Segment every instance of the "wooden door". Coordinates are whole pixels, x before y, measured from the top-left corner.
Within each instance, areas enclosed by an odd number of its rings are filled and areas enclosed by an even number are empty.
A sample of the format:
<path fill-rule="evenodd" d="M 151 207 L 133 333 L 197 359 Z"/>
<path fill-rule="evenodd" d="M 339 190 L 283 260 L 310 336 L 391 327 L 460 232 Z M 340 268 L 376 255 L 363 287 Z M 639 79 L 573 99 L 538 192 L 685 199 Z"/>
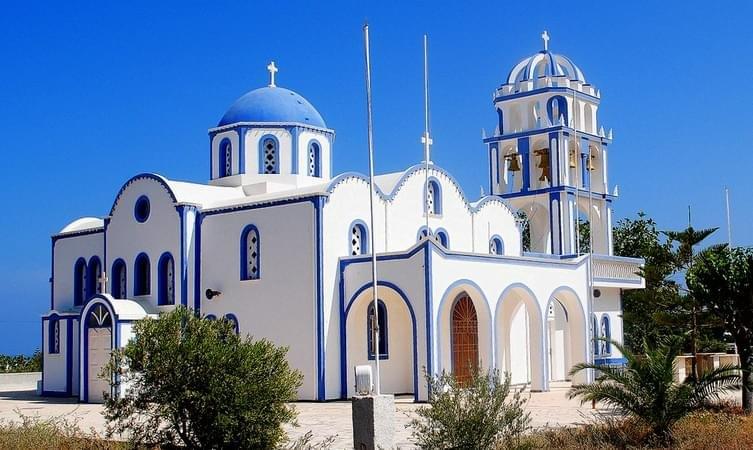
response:
<path fill-rule="evenodd" d="M 473 371 L 478 368 L 479 355 L 478 354 L 478 321 L 476 311 L 472 301 L 468 296 L 464 294 L 456 301 L 452 311 L 452 354 L 453 372 L 456 378 L 462 383 L 466 383 L 470 381 Z"/>

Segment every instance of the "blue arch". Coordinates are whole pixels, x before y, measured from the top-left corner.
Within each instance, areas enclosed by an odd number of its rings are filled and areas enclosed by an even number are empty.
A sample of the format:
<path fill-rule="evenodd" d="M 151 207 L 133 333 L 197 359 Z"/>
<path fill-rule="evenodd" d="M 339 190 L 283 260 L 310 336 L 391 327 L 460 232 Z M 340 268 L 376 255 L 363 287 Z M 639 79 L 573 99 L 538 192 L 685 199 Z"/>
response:
<path fill-rule="evenodd" d="M 83 389 L 78 393 L 83 402 L 88 402 L 88 374 L 89 368 L 88 359 L 89 355 L 88 346 L 88 337 L 89 323 L 88 316 L 94 306 L 98 304 L 103 304 L 110 314 L 111 320 L 111 349 L 116 348 L 119 341 L 118 328 L 118 319 L 114 309 L 109 299 L 100 293 L 88 300 L 81 313 L 79 320 L 79 325 L 82 331 L 79 342 L 83 342 L 82 350 L 83 358 L 80 359 L 82 377 L 78 382 L 83 385 Z"/>
<path fill-rule="evenodd" d="M 149 256 L 144 252 L 137 254 L 134 264 L 134 283 L 133 294 L 134 296 L 149 295 L 151 290 L 151 270 Z"/>
<path fill-rule="evenodd" d="M 598 356 L 600 353 L 600 345 L 598 339 L 600 337 L 600 333 L 599 322 L 597 318 L 595 313 L 591 313 L 591 318 L 592 336 L 591 343 L 591 349 L 594 356 Z"/>
<path fill-rule="evenodd" d="M 358 255 L 364 255 L 369 253 L 369 249 L 370 239 L 369 229 L 367 225 L 364 221 L 360 219 L 356 219 L 349 226 L 347 235 L 349 240 L 349 255 L 354 257 L 353 253 L 352 242 L 351 238 L 352 230 L 356 226 L 360 228 L 361 232 L 361 251 Z"/>
<path fill-rule="evenodd" d="M 98 293 L 98 285 L 100 276 L 103 269 L 102 264 L 100 259 L 96 254 L 90 258 L 87 267 L 86 299 L 90 298 Z"/>
<path fill-rule="evenodd" d="M 498 235 L 496 235 L 496 234 L 492 236 L 490 240 L 490 244 L 495 242 L 496 250 L 496 255 L 504 255 L 505 253 L 504 242 L 502 238 Z"/>
<path fill-rule="evenodd" d="M 347 397 L 347 335 L 346 331 L 347 319 L 351 307 L 358 296 L 366 290 L 371 288 L 373 285 L 370 281 L 357 289 L 348 301 L 343 309 L 340 326 L 341 348 L 340 356 L 341 360 L 341 398 Z M 413 377 L 414 399 L 418 402 L 418 371 L 417 330 L 416 317 L 413 308 L 404 291 L 398 286 L 393 283 L 386 281 L 378 281 L 376 286 L 382 286 L 390 289 L 397 293 L 407 306 L 411 317 L 413 344 Z M 430 358 L 429 354 L 426 359 Z M 344 297 L 341 301 L 345 301 Z"/>
<path fill-rule="evenodd" d="M 49 316 L 48 323 L 48 354 L 60 354 L 60 323 L 59 316 L 54 313 Z M 55 339 L 57 336 L 57 340 Z"/>
<path fill-rule="evenodd" d="M 431 237 L 433 234 L 429 228 L 425 226 L 421 226 L 418 230 L 416 236 L 416 240 L 417 242 L 421 241 L 422 238 L 427 237 Z"/>
<path fill-rule="evenodd" d="M 265 134 L 259 139 L 258 148 L 258 174 L 265 174 L 265 170 L 264 157 L 265 154 L 264 143 L 267 139 L 272 139 L 275 143 L 275 161 L 274 174 L 280 174 L 280 164 L 281 150 L 280 143 L 277 137 L 271 134 Z"/>
<path fill-rule="evenodd" d="M 321 169 L 322 165 L 321 156 L 321 145 L 317 139 L 311 139 L 307 146 L 307 161 L 308 163 L 308 155 L 313 149 L 314 168 L 313 173 L 310 173 L 310 169 L 307 164 L 307 175 L 315 177 L 321 177 Z"/>
<path fill-rule="evenodd" d="M 232 143 L 228 137 L 222 139 L 218 147 L 218 176 L 220 178 L 232 175 L 232 166 L 233 162 L 232 153 Z M 228 158 L 230 161 L 230 172 L 227 172 L 226 163 L 225 163 Z"/>
<path fill-rule="evenodd" d="M 380 347 L 377 351 L 380 360 L 385 360 L 389 358 L 389 353 L 388 316 L 386 307 L 384 303 L 381 299 L 377 299 L 379 330 L 379 343 Z M 373 302 L 370 302 L 367 308 L 366 333 L 367 339 L 367 355 L 369 360 L 375 360 L 375 353 L 371 352 L 373 337 L 369 325 L 369 319 L 374 308 Z M 384 351 L 380 348 L 384 345 Z"/>
<path fill-rule="evenodd" d="M 504 116 L 503 111 L 501 108 L 497 108 L 498 120 L 498 125 L 499 133 L 502 134 L 504 133 Z"/>
<path fill-rule="evenodd" d="M 203 318 L 206 320 L 215 320 L 217 319 L 215 315 L 213 314 L 208 314 Z"/>
<path fill-rule="evenodd" d="M 113 216 L 114 212 L 123 193 L 130 185 L 139 180 L 144 179 L 155 181 L 163 187 L 174 203 L 177 202 L 177 197 L 165 178 L 159 175 L 151 173 L 143 173 L 135 176 L 130 179 L 122 186 L 117 194 L 110 211 L 109 215 Z"/>
<path fill-rule="evenodd" d="M 224 315 L 224 319 L 229 321 L 234 325 L 234 329 L 236 334 L 239 334 L 239 323 L 238 319 L 236 315 L 232 313 L 228 313 Z"/>
<path fill-rule="evenodd" d="M 444 247 L 449 250 L 450 246 L 449 234 L 448 233 L 445 229 L 440 227 L 434 233 L 440 244 Z"/>
<path fill-rule="evenodd" d="M 437 178 L 433 176 L 430 176 L 424 186 L 424 197 L 423 201 L 424 213 L 427 213 L 427 194 L 429 186 L 432 186 L 434 191 L 434 215 L 442 215 L 442 200 L 443 198 L 442 193 L 441 184 Z"/>
<path fill-rule="evenodd" d="M 603 353 L 609 355 L 611 354 L 611 322 L 609 316 L 605 313 L 603 313 L 600 324 L 605 330 L 604 336 L 602 336 L 605 340 L 603 343 L 605 352 Z"/>
<path fill-rule="evenodd" d="M 111 295 L 115 298 L 121 298 L 118 294 L 123 290 L 125 294 L 122 298 L 127 298 L 127 267 L 125 262 L 122 258 L 118 258 L 112 263 L 111 276 Z M 125 284 L 121 286 L 121 281 L 119 275 L 120 270 L 125 271 Z"/>
<path fill-rule="evenodd" d="M 87 278 L 87 265 L 86 261 L 83 257 L 79 257 L 74 265 L 74 306 L 79 306 L 84 304 L 86 295 L 87 288 L 86 284 Z"/>
<path fill-rule="evenodd" d="M 240 280 L 246 280 L 259 279 L 261 274 L 261 234 L 256 226 L 252 224 L 249 224 L 244 227 L 241 233 L 240 240 Z M 257 239 L 257 274 L 248 274 L 248 256 L 246 251 L 248 244 L 247 240 L 249 235 L 252 231 L 255 232 Z"/>
<path fill-rule="evenodd" d="M 565 126 L 569 125 L 567 102 L 565 98 L 561 95 L 557 95 L 550 98 L 547 102 L 547 113 L 551 124 L 556 124 L 560 117 L 553 117 L 554 112 L 553 111 L 554 104 L 557 103 L 558 108 L 560 115 L 564 117 L 564 124 Z"/>
<path fill-rule="evenodd" d="M 160 257 L 158 261 L 157 272 L 158 270 L 158 305 L 171 305 L 175 303 L 175 270 L 174 259 L 170 252 L 164 252 Z M 167 273 L 168 265 L 172 265 L 173 275 L 172 286 L 173 296 L 172 300 L 168 298 L 169 286 L 168 287 Z"/>

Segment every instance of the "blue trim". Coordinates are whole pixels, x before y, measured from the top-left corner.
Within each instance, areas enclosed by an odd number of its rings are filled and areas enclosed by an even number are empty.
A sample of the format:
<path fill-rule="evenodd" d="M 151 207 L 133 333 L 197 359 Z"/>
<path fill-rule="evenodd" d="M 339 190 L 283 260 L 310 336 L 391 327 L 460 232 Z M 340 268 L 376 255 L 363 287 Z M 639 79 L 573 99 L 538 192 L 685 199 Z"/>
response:
<path fill-rule="evenodd" d="M 449 233 L 443 228 L 439 227 L 434 233 L 435 237 L 438 239 L 440 244 L 447 249 L 451 248 L 450 247 Z"/>
<path fill-rule="evenodd" d="M 81 368 L 80 373 L 83 375 L 79 381 L 83 384 L 83 390 L 78 394 L 82 402 L 88 403 L 88 352 L 88 315 L 91 311 L 92 305 L 99 303 L 103 304 L 107 309 L 111 316 L 111 348 L 118 348 L 119 339 L 118 332 L 118 319 L 110 302 L 107 298 L 101 295 L 97 295 L 88 301 L 82 310 L 79 321 L 82 332 L 81 341 L 82 357 L 79 362 Z"/>
<path fill-rule="evenodd" d="M 576 131 L 566 125 L 557 125 L 549 127 L 540 128 L 512 133 L 504 135 L 487 137 L 481 141 L 487 144 L 515 139 L 523 137 L 538 136 L 553 132 L 562 132 L 563 136 L 568 136 Z M 581 130 L 577 130 L 577 135 L 589 140 L 589 141 L 606 145 L 612 142 L 610 139 Z"/>
<path fill-rule="evenodd" d="M 135 296 L 143 296 L 151 294 L 151 265 L 148 253 L 142 252 L 136 256 L 134 263 L 134 273 L 133 277 L 134 281 L 133 294 Z M 143 275 L 140 265 L 142 264 L 146 264 L 146 280 L 141 279 Z"/>
<path fill-rule="evenodd" d="M 627 359 L 623 357 L 615 358 L 608 357 L 606 358 L 598 358 L 594 359 L 594 363 L 597 364 L 615 366 L 625 366 L 627 363 Z"/>
<path fill-rule="evenodd" d="M 346 328 L 348 315 L 353 304 L 360 294 L 373 286 L 372 282 L 368 282 L 357 289 L 347 302 L 347 307 L 345 304 L 344 292 L 341 284 L 340 306 L 341 312 L 341 328 L 340 332 L 341 340 L 341 346 L 340 359 L 341 369 L 340 373 L 341 379 L 341 398 L 347 398 L 347 337 Z M 393 283 L 386 281 L 378 281 L 376 285 L 386 287 L 396 292 L 406 305 L 411 316 L 413 344 L 413 376 L 414 400 L 418 401 L 418 372 L 417 327 L 416 317 L 413 308 L 404 291 L 398 286 Z M 342 281 L 345 267 L 342 264 L 339 273 Z"/>
<path fill-rule="evenodd" d="M 232 313 L 227 313 L 224 315 L 224 319 L 230 321 L 234 326 L 235 331 L 236 335 L 240 335 L 239 327 L 239 323 L 238 319 L 236 315 Z"/>
<path fill-rule="evenodd" d="M 124 290 L 125 295 L 122 298 L 126 298 L 127 298 L 127 266 L 125 262 L 122 258 L 118 258 L 112 263 L 111 274 L 111 295 L 115 298 L 121 298 L 119 294 L 121 290 Z M 126 271 L 125 282 L 125 286 L 120 286 L 120 279 L 119 272 L 121 268 Z"/>
<path fill-rule="evenodd" d="M 74 295 L 73 302 L 74 306 L 79 306 L 84 304 L 86 299 L 87 286 L 86 284 L 88 272 L 86 260 L 82 257 L 79 257 L 74 264 Z"/>
<path fill-rule="evenodd" d="M 562 244 L 562 235 L 560 211 L 560 199 L 558 194 L 550 192 L 548 198 L 550 229 L 550 237 L 551 253 L 560 255 L 563 254 Z M 557 219 L 555 222 L 555 216 L 554 211 L 557 210 Z"/>
<path fill-rule="evenodd" d="M 316 281 L 316 315 L 317 325 L 316 329 L 317 335 L 317 347 L 318 387 L 317 392 L 319 401 L 326 400 L 326 366 L 324 336 L 324 299 L 323 276 L 323 213 L 324 197 L 321 196 L 316 198 L 313 204 L 314 209 L 315 235 L 314 234 L 316 244 L 315 253 Z"/>
<path fill-rule="evenodd" d="M 220 142 L 218 146 L 218 178 L 228 177 L 232 175 L 232 165 L 233 161 L 232 152 L 232 144 L 229 138 L 225 136 Z M 230 161 L 230 173 L 227 172 L 227 161 L 228 157 Z"/>
<path fill-rule="evenodd" d="M 434 189 L 434 212 L 430 215 L 435 216 L 440 216 L 442 213 L 442 191 L 441 184 L 437 178 L 433 176 L 428 177 L 428 182 L 424 183 L 424 187 L 423 194 L 424 194 L 423 203 L 424 214 L 428 213 L 427 209 L 428 205 L 427 203 L 428 195 L 428 187 L 431 185 Z"/>
<path fill-rule="evenodd" d="M 246 127 L 239 127 L 238 132 L 238 159 L 239 163 L 238 168 L 238 174 L 246 174 L 245 161 L 245 136 L 247 131 Z"/>
<path fill-rule="evenodd" d="M 187 234 L 187 222 L 186 218 L 188 211 L 195 211 L 195 207 L 183 205 L 177 207 L 179 211 L 180 221 L 180 305 L 188 307 L 188 259 L 186 238 Z"/>
<path fill-rule="evenodd" d="M 384 303 L 381 299 L 378 299 L 378 315 L 377 320 L 379 324 L 379 344 L 380 348 L 378 350 L 380 360 L 389 360 L 389 347 L 388 320 L 387 309 Z M 373 309 L 374 311 L 373 303 L 370 302 L 367 308 L 366 333 L 367 339 L 367 360 L 375 360 L 375 353 L 371 351 L 373 343 L 373 336 L 369 324 Z M 381 350 L 383 345 L 384 351 Z"/>
<path fill-rule="evenodd" d="M 68 396 L 72 395 L 73 389 L 72 381 L 73 371 L 73 317 L 68 317 L 66 325 L 66 336 L 67 334 L 66 343 L 66 393 Z"/>
<path fill-rule="evenodd" d="M 416 242 L 420 242 L 423 238 L 428 238 L 434 235 L 433 234 L 432 232 L 427 226 L 423 225 L 418 230 L 416 236 Z"/>
<path fill-rule="evenodd" d="M 531 189 L 530 180 L 530 151 L 529 146 L 530 142 L 528 137 L 522 137 L 517 140 L 518 153 L 521 155 L 522 165 L 522 183 L 521 192 L 527 192 Z"/>
<path fill-rule="evenodd" d="M 215 315 L 213 314 L 208 314 L 203 318 L 206 320 L 215 320 L 217 319 Z"/>
<path fill-rule="evenodd" d="M 125 189 L 135 182 L 144 179 L 155 181 L 163 187 L 174 203 L 177 202 L 177 197 L 165 178 L 159 175 L 151 173 L 143 173 L 135 176 L 128 180 L 120 189 L 117 194 L 110 211 L 109 216 L 113 216 L 116 207 Z"/>
<path fill-rule="evenodd" d="M 87 265 L 86 299 L 90 298 L 98 293 L 99 278 L 100 278 L 103 268 L 102 263 L 100 259 L 97 255 L 93 255 L 90 259 Z"/>
<path fill-rule="evenodd" d="M 600 193 L 584 189 L 580 189 L 570 186 L 556 186 L 547 188 L 532 190 L 525 192 L 519 191 L 521 192 L 499 194 L 500 198 L 507 199 L 519 197 L 538 195 L 553 192 L 561 192 L 574 193 L 577 191 L 581 197 L 585 197 L 586 200 L 590 194 L 594 200 L 602 199 L 611 201 L 617 198 L 612 195 L 605 193 Z"/>
<path fill-rule="evenodd" d="M 249 224 L 244 227 L 241 233 L 240 241 L 240 278 L 242 281 L 249 280 L 256 280 L 260 279 L 261 271 L 261 234 L 256 226 L 252 224 Z M 257 274 L 248 274 L 248 254 L 247 256 L 248 239 L 251 232 L 255 233 L 257 241 L 256 248 L 257 246 L 257 254 L 256 258 L 257 262 Z"/>
<path fill-rule="evenodd" d="M 265 134 L 259 139 L 258 148 L 258 174 L 266 174 L 264 160 L 265 155 L 264 142 L 268 139 L 272 139 L 275 143 L 275 161 L 274 172 L 270 174 L 280 174 L 280 164 L 281 150 L 280 143 L 277 137 L 271 134 Z"/>
<path fill-rule="evenodd" d="M 197 211 L 195 218 L 195 224 L 194 235 L 195 242 L 194 281 L 194 309 L 197 314 L 200 314 L 201 308 L 201 233 L 204 216 L 203 212 Z"/>
<path fill-rule="evenodd" d="M 321 168 L 322 164 L 321 157 L 321 145 L 316 139 L 312 139 L 308 142 L 307 149 L 307 175 L 314 177 L 321 177 Z M 310 173 L 310 167 L 308 163 L 310 156 L 311 151 L 312 153 L 312 147 L 314 155 L 313 157 L 314 163 L 314 169 L 313 173 Z"/>
<path fill-rule="evenodd" d="M 578 97 L 585 98 L 594 103 L 599 104 L 601 99 L 597 97 L 582 91 L 577 91 L 572 88 L 566 87 L 553 86 L 551 87 L 547 87 L 535 89 L 523 92 L 495 96 L 494 103 L 500 102 L 504 102 L 515 99 L 537 95 L 543 93 L 558 92 L 567 95 L 571 95 L 575 92 Z"/>
<path fill-rule="evenodd" d="M 603 343 L 606 351 L 605 354 L 611 354 L 611 325 L 611 321 L 609 317 L 606 313 L 603 313 L 600 322 L 600 326 L 604 328 L 606 332 L 603 337 L 607 340 Z M 601 334 L 601 328 L 598 333 Z"/>
<path fill-rule="evenodd" d="M 496 245 L 496 248 L 497 252 L 495 253 L 491 253 L 489 254 L 500 255 L 504 255 L 505 251 L 504 244 L 504 240 L 498 235 L 496 234 L 492 236 L 490 240 L 490 245 L 493 241 Z"/>
<path fill-rule="evenodd" d="M 547 109 L 547 114 L 552 125 L 555 127 L 560 116 L 564 116 L 564 125 L 569 124 L 569 113 L 566 100 L 562 95 L 551 96 L 547 103 L 546 107 Z M 557 103 L 559 115 L 556 117 L 554 117 L 553 112 L 553 107 L 555 102 Z"/>
<path fill-rule="evenodd" d="M 357 226 L 360 228 L 361 234 L 361 251 L 357 255 L 364 255 L 369 254 L 369 243 L 370 245 L 369 230 L 367 225 L 362 219 L 355 219 L 350 225 L 348 229 L 349 251 L 349 255 L 353 255 L 352 233 L 352 229 Z"/>
<path fill-rule="evenodd" d="M 426 351 L 427 359 L 426 370 L 428 374 L 434 375 L 434 357 L 435 355 L 433 341 L 433 317 L 434 313 L 433 306 L 433 283 L 432 260 L 433 250 L 436 246 L 432 245 L 430 239 L 423 245 L 424 257 L 424 278 L 425 300 L 426 344 L 427 346 Z M 415 398 L 418 399 L 417 378 L 417 374 L 414 374 L 416 386 L 416 391 Z"/>
<path fill-rule="evenodd" d="M 140 195 L 134 204 L 134 216 L 135 220 L 139 223 L 144 223 L 149 219 L 151 210 L 150 201 L 147 195 Z"/>
<path fill-rule="evenodd" d="M 157 268 L 158 286 L 157 304 L 161 306 L 164 305 L 175 305 L 175 274 L 176 276 L 174 259 L 170 252 L 168 251 L 162 254 L 159 259 Z M 169 301 L 168 296 L 169 287 L 167 283 L 167 274 L 168 264 L 172 266 L 172 271 L 173 275 L 172 286 L 173 295 L 172 302 Z"/>
<path fill-rule="evenodd" d="M 299 141 L 300 128 L 295 127 L 290 130 L 291 136 L 291 146 L 292 144 L 291 153 L 291 174 L 299 174 L 299 165 L 300 151 L 299 147 L 300 139 Z"/>
<path fill-rule="evenodd" d="M 61 337 L 59 323 L 59 316 L 53 313 L 47 320 L 48 324 L 47 354 L 60 354 L 60 345 Z M 55 339 L 55 334 L 57 334 L 57 344 L 56 346 Z M 57 327 L 57 330 L 54 329 Z"/>
<path fill-rule="evenodd" d="M 54 286 L 55 264 L 55 245 L 56 241 L 53 237 L 51 240 L 51 255 L 50 276 L 49 280 L 50 284 L 50 310 L 55 310 L 54 293 Z"/>

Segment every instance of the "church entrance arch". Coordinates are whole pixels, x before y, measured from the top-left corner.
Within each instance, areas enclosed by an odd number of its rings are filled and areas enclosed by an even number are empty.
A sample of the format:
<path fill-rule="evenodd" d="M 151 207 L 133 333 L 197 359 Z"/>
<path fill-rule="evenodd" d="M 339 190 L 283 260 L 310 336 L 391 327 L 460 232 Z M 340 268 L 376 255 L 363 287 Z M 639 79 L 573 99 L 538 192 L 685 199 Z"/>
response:
<path fill-rule="evenodd" d="M 91 308 L 86 318 L 87 338 L 87 383 L 88 389 L 87 394 L 87 398 L 90 403 L 102 403 L 104 400 L 104 392 L 110 392 L 110 380 L 101 377 L 103 369 L 109 361 L 112 350 L 112 318 L 110 312 L 104 305 L 100 303 Z"/>
<path fill-rule="evenodd" d="M 573 365 L 587 361 L 587 353 L 590 349 L 587 340 L 587 326 L 583 308 L 577 295 L 570 288 L 560 288 L 551 295 L 546 310 L 546 342 L 548 359 L 549 381 L 571 381 L 569 373 Z M 571 378 L 574 383 L 582 383 L 587 381 L 586 372 L 580 372 Z"/>
<path fill-rule="evenodd" d="M 451 324 L 452 350 L 452 366 L 453 374 L 460 383 L 464 384 L 469 383 L 474 372 L 478 370 L 479 358 L 478 317 L 472 300 L 465 292 L 455 300 L 452 311 Z"/>

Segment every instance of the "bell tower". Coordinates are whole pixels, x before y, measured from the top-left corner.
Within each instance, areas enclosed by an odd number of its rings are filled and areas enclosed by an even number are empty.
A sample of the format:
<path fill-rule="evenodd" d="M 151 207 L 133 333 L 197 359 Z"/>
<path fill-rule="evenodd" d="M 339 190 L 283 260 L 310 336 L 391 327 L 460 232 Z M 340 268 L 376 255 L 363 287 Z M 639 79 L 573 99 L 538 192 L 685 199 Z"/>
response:
<path fill-rule="evenodd" d="M 578 221 L 590 223 L 593 252 L 599 254 L 612 254 L 612 203 L 616 198 L 616 190 L 610 195 L 607 173 L 608 147 L 612 141 L 612 132 L 605 133 L 597 118 L 601 95 L 595 87 L 587 82 L 583 73 L 568 57 L 549 51 L 549 34 L 545 31 L 542 35 L 544 49 L 515 65 L 502 85 L 494 92 L 493 101 L 497 114 L 498 122 L 493 136 L 483 138 L 488 147 L 490 162 L 490 192 L 501 197 L 527 217 L 530 228 L 530 252 L 560 255 L 575 255 L 586 252 L 588 242 L 580 242 Z"/>

